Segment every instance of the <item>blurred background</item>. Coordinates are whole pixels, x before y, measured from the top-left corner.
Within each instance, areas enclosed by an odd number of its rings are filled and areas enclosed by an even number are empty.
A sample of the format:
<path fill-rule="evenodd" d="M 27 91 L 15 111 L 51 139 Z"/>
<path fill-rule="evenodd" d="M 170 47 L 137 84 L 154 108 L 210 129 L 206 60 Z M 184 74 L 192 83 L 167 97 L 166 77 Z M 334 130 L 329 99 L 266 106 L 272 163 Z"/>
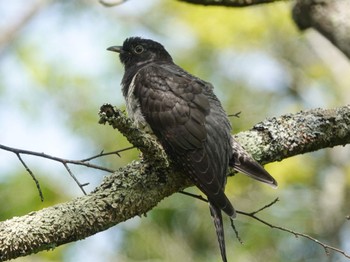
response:
<path fill-rule="evenodd" d="M 297 30 L 290 16 L 290 4 L 284 2 L 239 9 L 197 6 L 175 1 L 150 0 L 146 1 L 130 0 L 120 5 L 108 8 L 93 0 L 69 1 L 14 0 L 0 2 L 0 140 L 0 144 L 40 152 L 68 159 L 81 159 L 100 153 L 124 148 L 130 145 L 121 135 L 110 127 L 98 124 L 98 109 L 105 102 L 125 108 L 120 88 L 123 69 L 116 54 L 105 51 L 108 46 L 121 44 L 127 36 L 140 36 L 160 41 L 172 55 L 176 63 L 192 73 L 212 83 L 227 112 L 231 114 L 241 111 L 240 118 L 231 118 L 235 133 L 248 129 L 265 118 L 317 107 L 330 108 L 349 104 L 350 64 L 330 43 L 313 31 L 303 34 Z M 350 253 L 350 225 L 345 216 L 349 215 L 350 146 L 327 149 L 266 165 L 267 170 L 280 182 L 276 190 L 238 174 L 228 181 L 227 194 L 236 208 L 245 211 L 256 210 L 279 196 L 280 201 L 259 215 L 271 223 L 305 233 Z M 93 261 L 221 261 L 213 224 L 206 203 L 179 194 L 175 194 L 163 201 L 145 217 L 133 219 L 83 240 L 16 260 L 21 261 L 62 261 L 66 262 Z M 61 164 L 37 157 L 22 156 L 42 185 L 45 201 L 41 202 L 33 181 L 14 154 L 0 150 L 0 219 L 4 220 L 81 196 L 82 193 Z M 226 219 L 227 250 L 229 261 L 347 261 L 342 255 L 331 253 L 327 257 L 324 249 L 312 242 L 268 227 L 247 217 L 239 216 L 235 223 L 244 244 L 239 244 Z M 86 168 L 70 166 L 81 183 L 88 182 L 87 192 L 93 190 L 107 173 Z M 122 153 L 120 158 L 113 156 L 97 159 L 94 163 L 116 169 L 139 157 L 138 151 L 134 149 Z"/>

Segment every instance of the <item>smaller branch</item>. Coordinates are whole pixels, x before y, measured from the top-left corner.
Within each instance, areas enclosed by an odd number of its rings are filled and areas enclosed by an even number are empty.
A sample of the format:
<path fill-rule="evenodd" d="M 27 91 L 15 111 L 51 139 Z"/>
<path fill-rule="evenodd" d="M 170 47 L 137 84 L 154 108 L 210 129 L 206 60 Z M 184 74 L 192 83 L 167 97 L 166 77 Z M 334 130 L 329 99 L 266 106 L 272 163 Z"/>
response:
<path fill-rule="evenodd" d="M 84 159 L 78 161 L 82 162 L 85 162 L 93 160 L 93 159 L 105 156 L 112 155 L 118 155 L 116 156 L 121 157 L 120 154 L 122 152 L 135 148 L 134 146 L 130 146 L 132 147 L 128 147 L 123 149 L 110 152 L 104 153 L 104 151 L 101 151 L 101 153 L 91 157 Z"/>
<path fill-rule="evenodd" d="M 226 115 L 229 117 L 233 117 L 240 118 L 240 116 L 242 112 L 240 110 L 239 112 L 232 114 Z"/>
<path fill-rule="evenodd" d="M 208 200 L 200 195 L 198 195 L 184 191 L 180 191 L 177 193 L 181 193 L 181 194 L 195 198 L 207 203 L 208 203 Z"/>
<path fill-rule="evenodd" d="M 234 224 L 234 220 L 230 218 L 231 226 L 233 230 L 235 233 L 237 239 L 240 243 L 241 244 L 243 245 L 244 243 L 240 236 L 239 235 L 238 231 L 235 226 Z"/>
<path fill-rule="evenodd" d="M 21 154 L 23 154 L 41 157 L 62 163 L 69 174 L 73 179 L 81 190 L 86 196 L 86 192 L 83 188 L 90 183 L 80 183 L 71 170 L 68 165 L 69 164 L 81 165 L 92 168 L 97 169 L 111 173 L 115 171 L 104 167 L 89 163 L 87 162 L 91 160 L 100 157 L 114 154 L 120 157 L 120 153 L 131 149 L 135 147 L 129 147 L 119 150 L 111 152 L 103 153 L 103 151 L 99 154 L 85 159 L 79 160 L 72 160 L 56 157 L 42 153 L 15 148 L 10 147 L 6 146 L 0 144 L 0 149 L 14 153 L 18 158 L 27 171 L 35 182 L 42 202 L 44 200 L 42 191 L 39 183 L 33 173 L 22 159 Z"/>
<path fill-rule="evenodd" d="M 6 151 L 12 152 L 16 154 L 23 154 L 37 156 L 48 159 L 58 162 L 63 163 L 72 164 L 84 166 L 95 169 L 101 170 L 107 172 L 112 173 L 115 171 L 101 166 L 89 163 L 84 162 L 80 160 L 72 160 L 56 157 L 43 153 L 15 148 L 10 147 L 3 145 L 0 144 L 0 149 L 2 149 Z"/>
<path fill-rule="evenodd" d="M 70 169 L 68 165 L 69 164 L 81 165 L 84 166 L 112 173 L 114 173 L 114 171 L 110 169 L 100 166 L 92 164 L 87 162 L 86 158 L 84 161 L 80 160 L 80 161 L 64 159 L 45 154 L 46 153 L 40 153 L 21 149 L 13 148 L 3 145 L 0 144 L 0 149 L 14 153 L 18 158 L 27 171 L 33 179 L 35 181 L 37 189 L 38 189 L 41 200 L 42 201 L 44 200 L 42 191 L 39 184 L 38 180 L 36 178 L 33 173 L 26 164 L 21 157 L 21 153 L 22 154 L 37 156 L 52 160 L 58 162 L 62 163 L 69 174 L 73 179 L 81 190 L 86 196 L 86 192 L 83 187 L 89 184 L 90 183 L 83 183 L 85 184 L 80 183 L 73 173 Z M 103 154 L 101 151 L 100 156 L 105 155 L 109 153 Z M 95 156 L 90 159 L 93 159 L 97 157 L 98 156 Z M 125 151 L 127 149 L 121 149 Z"/>
<path fill-rule="evenodd" d="M 63 164 L 65 168 L 70 175 L 82 191 L 84 194 L 85 196 L 86 194 L 86 193 L 83 187 L 89 184 L 87 183 L 81 184 L 72 172 L 68 166 L 67 163 L 64 162 Z"/>
<path fill-rule="evenodd" d="M 277 197 L 275 200 L 256 211 L 254 212 L 246 213 L 248 212 L 238 211 L 237 209 L 237 213 L 250 217 L 273 229 L 277 229 L 286 232 L 293 234 L 296 238 L 298 237 L 302 237 L 312 241 L 319 245 L 323 247 L 326 254 L 329 255 L 329 250 L 342 254 L 345 257 L 350 259 L 350 255 L 348 254 L 344 251 L 335 247 L 326 244 L 306 234 L 297 232 L 287 228 L 279 226 L 274 225 L 256 216 L 256 214 L 265 209 L 272 206 L 273 205 L 278 201 Z"/>
<path fill-rule="evenodd" d="M 135 147 L 129 147 L 119 150 L 111 152 L 104 153 L 103 151 L 99 154 L 85 159 L 79 160 L 73 160 L 65 159 L 48 155 L 44 153 L 40 153 L 32 151 L 15 148 L 10 147 L 0 144 L 0 149 L 14 153 L 18 158 L 27 171 L 34 180 L 40 196 L 42 202 L 44 199 L 43 194 L 38 181 L 32 172 L 23 160 L 21 156 L 23 154 L 41 157 L 62 163 L 69 174 L 73 179 L 81 190 L 86 196 L 86 192 L 83 188 L 90 183 L 80 183 L 71 170 L 68 165 L 69 164 L 80 165 L 92 168 L 97 169 L 111 173 L 115 171 L 104 167 L 88 163 L 88 161 L 95 159 L 99 157 L 110 155 L 114 154 L 120 157 L 120 153 L 131 149 Z"/>
<path fill-rule="evenodd" d="M 279 200 L 278 196 L 277 198 L 268 204 L 257 210 L 250 213 L 250 214 L 254 215 L 270 207 L 279 201 Z"/>
<path fill-rule="evenodd" d="M 43 203 L 44 199 L 43 195 L 39 182 L 36 178 L 32 171 L 31 171 L 22 158 L 19 153 L 16 153 L 16 155 L 22 164 L 25 168 L 26 170 L 30 175 L 34 181 L 36 185 L 37 189 L 39 193 L 40 198 Z"/>

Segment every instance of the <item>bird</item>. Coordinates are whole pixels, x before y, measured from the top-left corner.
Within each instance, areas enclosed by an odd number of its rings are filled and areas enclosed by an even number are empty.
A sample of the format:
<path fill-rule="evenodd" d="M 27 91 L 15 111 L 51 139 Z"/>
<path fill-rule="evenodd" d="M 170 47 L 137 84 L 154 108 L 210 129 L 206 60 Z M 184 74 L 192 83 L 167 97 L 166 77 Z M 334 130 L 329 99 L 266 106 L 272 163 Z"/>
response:
<path fill-rule="evenodd" d="M 124 67 L 124 74 L 121 82 L 122 92 L 126 102 L 126 111 L 136 127 L 151 133 L 155 136 L 164 149 L 167 155 L 177 170 L 188 177 L 206 195 L 209 205 L 210 213 L 214 222 L 221 255 L 222 261 L 227 262 L 222 211 L 232 219 L 236 218 L 236 211 L 224 192 L 227 179 L 228 168 L 230 167 L 255 179 L 276 187 L 278 182 L 231 136 L 231 125 L 228 117 L 214 91 L 213 85 L 191 74 L 175 64 L 171 56 L 163 45 L 153 40 L 136 36 L 127 38 L 121 46 L 110 46 L 107 50 L 119 53 L 119 58 Z"/>

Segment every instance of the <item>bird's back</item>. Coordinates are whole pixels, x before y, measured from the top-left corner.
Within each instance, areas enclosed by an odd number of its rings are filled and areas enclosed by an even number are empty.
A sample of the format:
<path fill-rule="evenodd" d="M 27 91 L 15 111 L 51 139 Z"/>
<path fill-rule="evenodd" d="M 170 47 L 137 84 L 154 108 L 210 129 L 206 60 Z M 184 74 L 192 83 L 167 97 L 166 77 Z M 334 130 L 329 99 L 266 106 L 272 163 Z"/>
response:
<path fill-rule="evenodd" d="M 224 189 L 226 182 L 226 174 L 229 162 L 232 156 L 230 124 L 220 102 L 215 95 L 210 84 L 193 76 L 174 64 L 150 63 L 137 71 L 132 82 L 134 99 L 138 100 L 142 116 L 159 140 L 177 168 L 190 177 L 194 182 L 207 196 L 210 202 L 225 212 L 230 216 L 234 216 L 234 209 L 224 193 Z"/>

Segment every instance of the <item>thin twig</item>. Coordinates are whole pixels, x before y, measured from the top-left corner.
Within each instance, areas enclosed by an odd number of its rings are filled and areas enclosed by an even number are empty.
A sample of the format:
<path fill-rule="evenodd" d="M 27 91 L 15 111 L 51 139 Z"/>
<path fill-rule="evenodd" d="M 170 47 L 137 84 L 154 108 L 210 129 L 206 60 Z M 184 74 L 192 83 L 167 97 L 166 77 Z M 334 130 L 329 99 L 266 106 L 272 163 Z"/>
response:
<path fill-rule="evenodd" d="M 346 257 L 350 259 L 350 255 L 348 254 L 344 251 L 335 247 L 326 244 L 306 234 L 297 232 L 293 230 L 283 227 L 274 225 L 256 216 L 256 214 L 269 207 L 270 207 L 275 204 L 278 200 L 278 198 L 275 199 L 275 200 L 256 211 L 248 213 L 249 212 L 238 211 L 237 209 L 237 213 L 250 217 L 256 220 L 273 229 L 277 229 L 286 232 L 293 234 L 296 237 L 302 237 L 310 240 L 323 247 L 326 254 L 329 255 L 329 250 L 339 253 Z"/>
<path fill-rule="evenodd" d="M 81 162 L 85 162 L 93 160 L 93 159 L 101 157 L 110 155 L 114 155 L 114 154 L 118 156 L 118 157 L 122 157 L 120 155 L 120 153 L 134 148 L 136 147 L 133 146 L 129 147 L 123 149 L 110 152 L 104 153 L 104 151 L 100 151 L 102 152 L 96 155 L 85 159 L 79 160 Z"/>
<path fill-rule="evenodd" d="M 326 254 L 329 255 L 329 250 L 339 253 L 346 257 L 350 259 L 350 255 L 348 254 L 344 251 L 335 247 L 326 244 L 306 234 L 297 232 L 287 228 L 279 226 L 274 225 L 256 216 L 258 213 L 270 207 L 275 204 L 279 201 L 278 197 L 271 202 L 267 204 L 261 208 L 255 211 L 251 212 L 247 212 L 236 210 L 237 213 L 243 215 L 250 217 L 273 229 L 279 229 L 279 230 L 293 234 L 296 237 L 302 237 L 310 240 L 323 247 Z M 183 191 L 178 192 L 180 193 L 189 196 L 190 196 L 205 202 L 208 202 L 208 200 L 199 195 L 194 194 Z M 239 235 L 237 230 L 234 224 L 232 219 L 230 219 L 231 223 L 231 226 L 235 233 L 237 240 L 242 244 L 244 243 L 243 242 Z"/>
<path fill-rule="evenodd" d="M 181 192 L 181 194 L 189 196 L 200 200 L 206 202 L 208 202 L 208 200 L 200 195 L 198 195 L 184 191 L 179 191 L 180 194 Z"/>
<path fill-rule="evenodd" d="M 230 117 L 234 117 L 239 118 L 241 113 L 241 111 L 238 112 L 233 114 L 229 114 L 226 116 Z"/>
<path fill-rule="evenodd" d="M 0 144 L 0 149 L 14 153 L 18 158 L 27 171 L 33 179 L 35 181 L 37 189 L 38 189 L 41 200 L 42 202 L 44 199 L 43 194 L 38 181 L 31 170 L 29 168 L 21 157 L 21 154 L 36 156 L 42 157 L 48 159 L 62 163 L 69 174 L 73 179 L 86 196 L 86 192 L 83 187 L 89 184 L 87 183 L 81 184 L 70 169 L 68 165 L 69 164 L 81 165 L 84 166 L 112 173 L 115 171 L 104 167 L 92 164 L 85 161 L 70 160 L 56 157 L 42 153 L 26 150 L 8 147 Z"/>
<path fill-rule="evenodd" d="M 111 152 L 104 153 L 103 151 L 99 154 L 85 159 L 79 160 L 72 160 L 56 157 L 43 153 L 15 148 L 10 147 L 0 144 L 0 149 L 14 153 L 19 159 L 22 164 L 35 182 L 42 202 L 44 200 L 42 191 L 41 190 L 40 185 L 33 173 L 29 168 L 21 157 L 21 154 L 36 156 L 41 157 L 62 163 L 69 174 L 73 179 L 86 196 L 86 192 L 83 187 L 90 183 L 80 183 L 68 166 L 70 164 L 80 165 L 112 173 L 115 171 L 101 166 L 89 163 L 90 160 L 95 159 L 99 157 L 115 154 L 120 157 L 120 153 L 124 151 L 131 149 L 135 147 L 129 147 L 119 150 Z"/>
<path fill-rule="evenodd" d="M 233 219 L 230 218 L 231 226 L 233 230 L 235 233 L 237 240 L 242 244 L 244 244 L 242 240 L 239 235 L 238 231 L 235 226 L 234 223 Z"/>
<path fill-rule="evenodd" d="M 267 204 L 261 208 L 257 210 L 250 213 L 250 214 L 254 215 L 270 207 L 279 201 L 279 200 L 278 196 L 277 198 L 273 200 L 273 201 L 268 204 Z"/>
<path fill-rule="evenodd" d="M 0 144 L 0 149 L 2 149 L 6 151 L 12 152 L 16 154 L 23 154 L 37 156 L 41 157 L 55 161 L 62 163 L 72 164 L 85 166 L 87 167 L 96 169 L 112 173 L 115 171 L 111 169 L 110 169 L 97 165 L 89 163 L 84 162 L 80 160 L 72 160 L 56 157 L 43 153 L 41 153 L 33 151 L 25 150 L 21 149 L 13 148 L 3 145 Z"/>
<path fill-rule="evenodd" d="M 35 176 L 28 166 L 26 164 L 22 158 L 19 153 L 16 153 L 16 155 L 22 164 L 25 168 L 26 170 L 30 175 L 34 181 L 36 185 L 37 189 L 39 193 L 40 198 L 42 202 L 44 201 L 44 197 L 38 180 L 37 180 Z"/>
<path fill-rule="evenodd" d="M 64 166 L 67 171 L 79 187 L 86 196 L 86 193 L 83 187 L 89 184 L 84 183 L 86 184 L 81 184 L 72 172 L 68 166 L 67 163 L 63 163 Z"/>

